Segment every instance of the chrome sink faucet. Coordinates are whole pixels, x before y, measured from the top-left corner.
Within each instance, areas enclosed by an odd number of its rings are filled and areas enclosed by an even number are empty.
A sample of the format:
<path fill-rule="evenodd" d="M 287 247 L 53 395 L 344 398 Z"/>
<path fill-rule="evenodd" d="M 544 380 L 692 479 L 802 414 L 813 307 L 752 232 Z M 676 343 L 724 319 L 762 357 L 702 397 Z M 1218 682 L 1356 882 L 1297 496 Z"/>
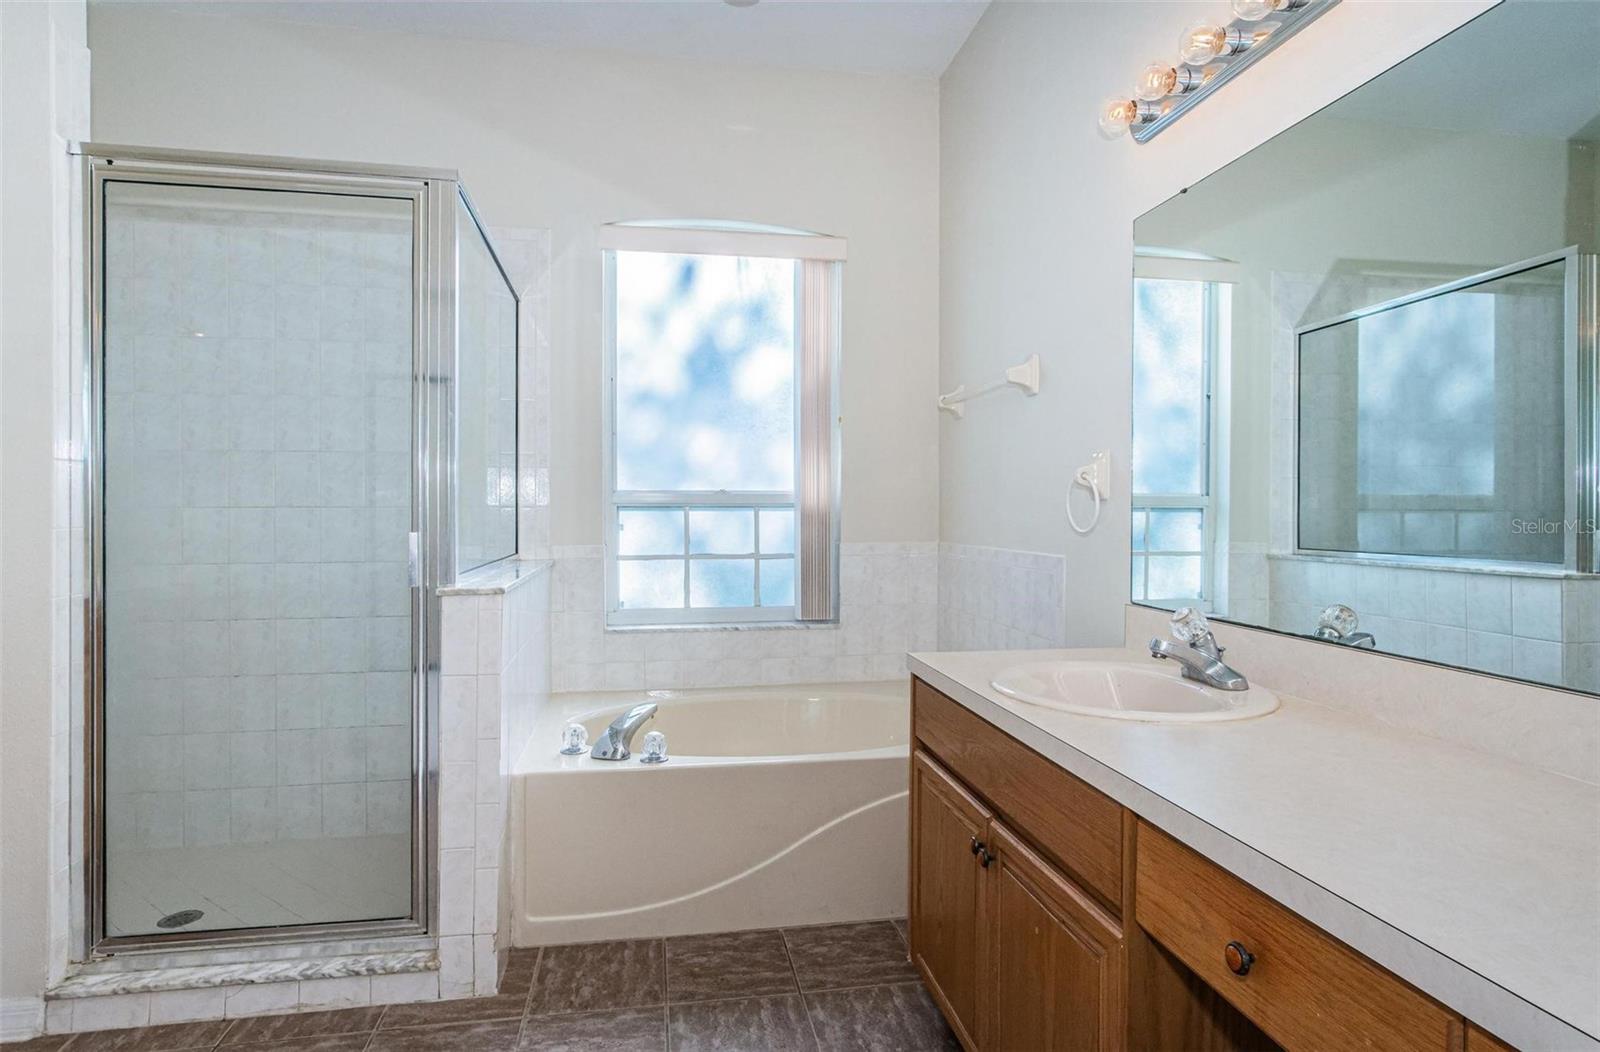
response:
<path fill-rule="evenodd" d="M 1183 677 L 1221 690 L 1232 691 L 1248 690 L 1249 685 L 1245 676 L 1222 661 L 1221 657 L 1225 650 L 1216 640 L 1204 616 L 1197 608 L 1176 609 L 1171 618 L 1171 631 L 1177 642 L 1153 638 L 1149 645 L 1152 658 L 1176 660 L 1181 664 Z"/>
<path fill-rule="evenodd" d="M 612 721 L 592 748 L 590 754 L 593 759 L 621 761 L 629 759 L 632 741 L 641 726 L 655 716 L 658 706 L 654 703 L 644 703 L 633 707 Z"/>

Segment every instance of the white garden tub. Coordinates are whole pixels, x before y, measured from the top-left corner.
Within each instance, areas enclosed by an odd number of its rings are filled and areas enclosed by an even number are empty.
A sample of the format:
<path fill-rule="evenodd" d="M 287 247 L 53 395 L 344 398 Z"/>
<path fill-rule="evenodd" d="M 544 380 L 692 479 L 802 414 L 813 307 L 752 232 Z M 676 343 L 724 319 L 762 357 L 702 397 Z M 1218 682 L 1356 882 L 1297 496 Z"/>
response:
<path fill-rule="evenodd" d="M 909 712 L 906 682 L 555 695 L 535 729 L 514 771 L 512 817 L 520 825 L 515 935 L 518 946 L 896 917 L 905 913 Z M 646 700 L 659 704 L 659 713 L 635 737 L 633 759 L 614 763 L 558 753 L 561 728 L 569 721 L 583 722 L 593 743 L 613 717 Z M 641 764 L 644 735 L 653 729 L 667 735 L 670 760 L 660 765 Z"/>

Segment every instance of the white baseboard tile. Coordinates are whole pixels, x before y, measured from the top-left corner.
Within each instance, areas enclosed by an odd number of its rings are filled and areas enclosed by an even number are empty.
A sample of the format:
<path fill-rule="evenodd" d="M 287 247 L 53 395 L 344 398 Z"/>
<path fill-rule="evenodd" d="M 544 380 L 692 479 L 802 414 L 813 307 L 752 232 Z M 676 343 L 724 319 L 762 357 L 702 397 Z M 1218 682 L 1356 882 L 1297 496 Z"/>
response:
<path fill-rule="evenodd" d="M 0 1041 L 17 1041 L 29 1039 L 42 1033 L 45 1025 L 45 1004 L 41 997 L 0 998 Z"/>

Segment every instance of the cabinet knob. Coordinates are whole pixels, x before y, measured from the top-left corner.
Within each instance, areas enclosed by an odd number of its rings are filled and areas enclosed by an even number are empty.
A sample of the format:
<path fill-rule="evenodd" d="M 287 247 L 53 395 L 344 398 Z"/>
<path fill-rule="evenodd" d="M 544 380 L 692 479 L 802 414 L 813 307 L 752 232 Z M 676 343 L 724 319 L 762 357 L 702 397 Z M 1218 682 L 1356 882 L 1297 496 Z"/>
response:
<path fill-rule="evenodd" d="M 976 855 L 984 850 L 984 844 L 975 836 L 970 837 L 970 849 L 972 854 Z"/>
<path fill-rule="evenodd" d="M 1227 967 L 1235 974 L 1242 977 L 1248 974 L 1255 959 L 1254 955 L 1249 951 L 1239 941 L 1230 941 L 1225 945 L 1224 956 Z"/>
<path fill-rule="evenodd" d="M 983 868 L 986 868 L 995 860 L 996 856 L 990 853 L 985 846 L 980 852 L 980 863 Z"/>

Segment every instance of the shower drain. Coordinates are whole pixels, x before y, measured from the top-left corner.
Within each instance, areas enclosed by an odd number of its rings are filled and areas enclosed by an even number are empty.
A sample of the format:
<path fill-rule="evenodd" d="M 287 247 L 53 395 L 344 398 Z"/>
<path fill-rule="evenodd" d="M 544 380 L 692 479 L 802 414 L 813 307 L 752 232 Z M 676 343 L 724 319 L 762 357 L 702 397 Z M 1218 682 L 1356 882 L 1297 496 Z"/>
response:
<path fill-rule="evenodd" d="M 196 909 L 187 909 L 171 913 L 157 920 L 157 927 L 164 929 L 170 929 L 182 927 L 198 921 L 203 915 L 203 911 Z"/>

